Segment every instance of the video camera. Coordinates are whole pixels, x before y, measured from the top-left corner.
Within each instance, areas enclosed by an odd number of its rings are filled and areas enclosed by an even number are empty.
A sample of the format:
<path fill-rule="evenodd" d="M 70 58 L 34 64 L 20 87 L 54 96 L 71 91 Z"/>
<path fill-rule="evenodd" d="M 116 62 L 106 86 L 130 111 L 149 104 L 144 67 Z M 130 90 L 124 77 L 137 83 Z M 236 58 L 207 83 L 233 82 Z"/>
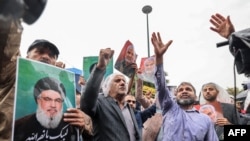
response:
<path fill-rule="evenodd" d="M 20 19 L 21 19 L 26 23 L 30 25 L 31 24 L 32 24 L 39 18 L 43 11 L 46 5 L 47 1 L 48 0 L 0 0 L 0 20 Z"/>
<path fill-rule="evenodd" d="M 242 83 L 243 88 L 244 90 L 236 96 L 236 92 L 235 95 L 235 101 L 236 103 L 236 99 L 240 99 L 244 101 L 244 110 L 247 110 L 248 113 L 250 109 L 246 107 L 249 105 L 250 101 L 250 77 L 250 28 L 248 28 L 243 30 L 242 30 L 231 34 L 228 41 L 217 43 L 217 47 L 219 47 L 230 44 L 229 45 L 229 49 L 231 53 L 234 57 L 234 63 L 236 67 L 238 74 L 244 74 L 249 80 Z M 235 90 L 236 88 L 236 83 L 235 85 Z"/>
<path fill-rule="evenodd" d="M 229 44 L 229 49 L 231 53 L 235 58 L 235 63 L 238 74 L 242 74 L 244 73 L 246 77 L 249 77 L 250 75 L 250 28 L 249 28 L 242 30 L 231 34 L 228 41 L 217 43 L 217 47 L 219 47 L 224 46 Z"/>

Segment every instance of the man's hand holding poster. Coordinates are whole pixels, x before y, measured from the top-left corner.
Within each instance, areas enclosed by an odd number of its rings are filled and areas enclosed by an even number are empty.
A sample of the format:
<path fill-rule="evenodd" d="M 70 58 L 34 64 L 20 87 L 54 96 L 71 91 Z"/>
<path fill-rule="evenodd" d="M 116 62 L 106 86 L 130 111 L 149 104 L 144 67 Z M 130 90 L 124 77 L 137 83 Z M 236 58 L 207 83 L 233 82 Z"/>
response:
<path fill-rule="evenodd" d="M 63 121 L 63 114 L 67 108 L 74 108 L 76 104 L 75 101 L 75 84 L 74 73 L 54 66 L 39 62 L 23 58 L 19 58 L 18 61 L 16 85 L 15 101 L 13 123 L 13 140 L 17 141 L 32 140 L 72 140 L 73 137 L 76 140 L 79 135 L 78 134 L 76 129 L 68 123 Z"/>

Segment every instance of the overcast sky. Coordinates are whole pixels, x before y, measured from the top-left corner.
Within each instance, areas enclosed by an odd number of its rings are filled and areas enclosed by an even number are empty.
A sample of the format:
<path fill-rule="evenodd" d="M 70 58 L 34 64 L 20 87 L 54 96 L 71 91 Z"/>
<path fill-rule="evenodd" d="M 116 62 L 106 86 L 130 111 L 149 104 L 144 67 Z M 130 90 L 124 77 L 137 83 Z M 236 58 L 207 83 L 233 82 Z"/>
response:
<path fill-rule="evenodd" d="M 36 39 L 46 39 L 56 44 L 60 50 L 60 55 L 59 60 L 65 62 L 67 68 L 74 67 L 82 69 L 82 58 L 85 56 L 97 56 L 101 48 L 110 47 L 115 50 L 114 60 L 116 60 L 122 47 L 127 40 L 130 40 L 134 45 L 138 55 L 137 64 L 140 65 L 140 58 L 148 56 L 147 43 L 147 32 L 146 15 L 142 11 L 142 7 L 146 5 L 151 5 L 154 10 L 148 15 L 149 23 L 149 29 L 150 37 L 152 32 L 160 32 L 162 36 L 162 40 L 166 42 L 172 38 L 173 42 L 166 54 L 164 58 L 164 67 L 169 76 L 171 85 L 176 85 L 183 81 L 188 81 L 194 84 L 199 93 L 202 84 L 209 82 L 215 82 L 225 88 L 234 86 L 233 67 L 233 57 L 229 52 L 228 46 L 220 48 L 216 48 L 216 43 L 226 40 L 209 29 L 211 25 L 209 21 L 211 15 L 217 12 L 225 16 L 230 15 L 231 19 L 235 26 L 236 30 L 241 30 L 250 27 L 250 0 L 48 0 L 46 7 L 40 18 L 32 25 L 23 24 L 24 28 L 22 39 L 21 48 L 22 56 L 26 56 L 26 51 L 29 45 Z M 243 74 L 239 75 L 236 71 L 236 83 L 240 89 L 242 82 L 248 80 Z M 153 55 L 153 47 L 150 42 L 150 55 Z"/>

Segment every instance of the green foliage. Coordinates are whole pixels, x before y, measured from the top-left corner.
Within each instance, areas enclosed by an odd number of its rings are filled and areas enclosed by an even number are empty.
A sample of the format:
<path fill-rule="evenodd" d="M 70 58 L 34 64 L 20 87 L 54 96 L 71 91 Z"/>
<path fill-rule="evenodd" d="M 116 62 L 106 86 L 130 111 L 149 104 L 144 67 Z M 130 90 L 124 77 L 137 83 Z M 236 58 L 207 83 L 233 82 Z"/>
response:
<path fill-rule="evenodd" d="M 235 87 L 227 87 L 226 91 L 231 95 L 233 95 L 234 96 L 236 92 L 236 95 L 243 91 L 243 89 L 239 89 L 237 86 L 235 90 Z"/>

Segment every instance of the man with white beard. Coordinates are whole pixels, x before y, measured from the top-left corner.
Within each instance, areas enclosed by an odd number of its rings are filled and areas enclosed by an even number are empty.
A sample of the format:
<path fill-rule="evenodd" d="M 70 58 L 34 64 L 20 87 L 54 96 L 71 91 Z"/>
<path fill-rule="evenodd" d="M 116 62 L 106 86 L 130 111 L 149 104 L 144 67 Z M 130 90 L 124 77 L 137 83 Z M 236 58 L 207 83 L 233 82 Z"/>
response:
<path fill-rule="evenodd" d="M 14 135 L 14 141 L 35 140 L 64 140 L 66 141 L 77 140 L 77 132 L 74 127 L 67 122 L 63 122 L 63 103 L 66 96 L 65 89 L 64 85 L 59 81 L 51 77 L 46 77 L 37 81 L 34 87 L 34 97 L 37 104 L 37 109 L 36 113 L 31 114 L 16 120 L 15 122 Z"/>
<path fill-rule="evenodd" d="M 155 65 L 155 56 L 151 56 L 147 58 L 146 58 L 144 62 L 143 63 L 143 69 L 141 68 L 142 69 L 140 73 L 139 71 L 138 77 L 145 81 L 149 82 L 154 83 L 154 79 Z"/>

